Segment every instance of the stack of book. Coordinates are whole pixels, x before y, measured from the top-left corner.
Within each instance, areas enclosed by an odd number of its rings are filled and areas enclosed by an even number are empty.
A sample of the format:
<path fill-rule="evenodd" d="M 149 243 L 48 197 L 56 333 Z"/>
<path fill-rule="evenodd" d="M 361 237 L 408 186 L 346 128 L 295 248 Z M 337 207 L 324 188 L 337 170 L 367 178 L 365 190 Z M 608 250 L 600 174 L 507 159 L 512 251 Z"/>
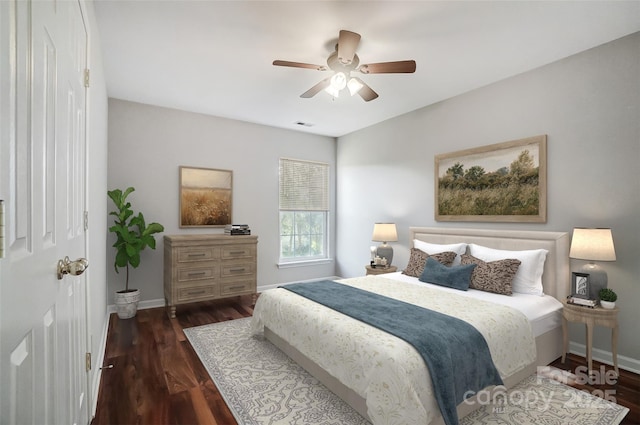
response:
<path fill-rule="evenodd" d="M 598 304 L 598 300 L 586 299 L 580 298 L 573 296 L 569 296 L 567 299 L 567 303 L 584 306 L 593 308 L 597 306 Z"/>
<path fill-rule="evenodd" d="M 230 235 L 251 235 L 251 231 L 248 225 L 244 224 L 230 224 L 225 226 L 225 234 Z"/>

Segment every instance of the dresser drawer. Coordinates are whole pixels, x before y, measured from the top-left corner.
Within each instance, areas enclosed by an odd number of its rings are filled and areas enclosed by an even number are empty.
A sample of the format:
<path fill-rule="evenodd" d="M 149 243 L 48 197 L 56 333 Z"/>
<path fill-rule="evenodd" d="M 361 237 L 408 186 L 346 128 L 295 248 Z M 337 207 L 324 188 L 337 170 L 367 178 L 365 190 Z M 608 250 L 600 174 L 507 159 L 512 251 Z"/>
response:
<path fill-rule="evenodd" d="M 222 283 L 220 287 L 221 296 L 231 296 L 239 294 L 254 293 L 254 285 L 252 281 L 244 281 L 240 280 L 238 281 L 234 281 Z"/>
<path fill-rule="evenodd" d="M 178 263 L 206 261 L 216 260 L 220 258 L 220 247 L 185 247 L 177 249 L 177 259 Z"/>
<path fill-rule="evenodd" d="M 207 299 L 219 296 L 219 289 L 217 285 L 209 285 L 205 286 L 201 286 L 185 287 L 177 288 L 177 301 L 182 302 L 193 301 L 201 299 Z"/>
<path fill-rule="evenodd" d="M 243 245 L 233 245 L 223 246 L 221 249 L 221 257 L 223 260 L 247 258 L 255 258 L 256 249 L 255 245 L 241 244 Z"/>
<path fill-rule="evenodd" d="M 204 267 L 199 267 L 179 268 L 177 271 L 177 278 L 178 282 L 184 282 L 196 280 L 202 280 L 206 279 L 210 280 L 218 278 L 220 274 L 219 271 L 219 267 L 216 265 L 211 265 Z"/>
<path fill-rule="evenodd" d="M 234 262 L 232 263 L 222 263 L 220 276 L 224 278 L 226 277 L 241 276 L 249 276 L 255 274 L 256 267 L 255 263 L 247 262 Z"/>

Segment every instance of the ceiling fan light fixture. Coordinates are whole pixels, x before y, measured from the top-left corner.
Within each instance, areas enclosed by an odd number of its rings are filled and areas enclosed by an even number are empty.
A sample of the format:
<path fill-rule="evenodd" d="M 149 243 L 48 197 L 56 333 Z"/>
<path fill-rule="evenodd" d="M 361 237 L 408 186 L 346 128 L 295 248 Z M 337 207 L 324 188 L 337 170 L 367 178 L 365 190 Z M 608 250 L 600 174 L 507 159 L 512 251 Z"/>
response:
<path fill-rule="evenodd" d="M 337 98 L 339 97 L 340 90 L 336 89 L 334 86 L 330 85 L 326 88 L 325 87 L 325 91 L 331 95 L 332 97 Z"/>
<path fill-rule="evenodd" d="M 346 87 L 347 83 L 347 79 L 346 75 L 342 72 L 337 72 L 331 77 L 329 86 L 324 90 L 335 98 L 339 98 L 339 92 Z"/>
<path fill-rule="evenodd" d="M 352 78 L 348 81 L 347 86 L 351 95 L 352 96 L 356 94 L 363 88 L 363 84 L 359 82 L 357 78 Z"/>
<path fill-rule="evenodd" d="M 347 78 L 344 72 L 336 72 L 331 78 L 331 86 L 338 90 L 339 91 L 346 87 L 347 82 Z"/>
<path fill-rule="evenodd" d="M 366 103 L 379 97 L 375 91 L 359 78 L 350 76 L 352 73 L 359 72 L 365 74 L 381 74 L 412 73 L 416 72 L 416 62 L 412 60 L 360 64 L 360 59 L 356 53 L 361 38 L 360 34 L 346 30 L 340 30 L 337 44 L 335 46 L 335 51 L 328 56 L 326 66 L 313 64 L 280 60 L 274 60 L 272 65 L 298 68 L 313 69 L 321 71 L 333 71 L 332 75 L 325 78 L 300 95 L 301 98 L 310 98 L 324 90 L 334 98 L 338 98 L 341 91 L 348 87 L 351 96 L 358 94 Z"/>

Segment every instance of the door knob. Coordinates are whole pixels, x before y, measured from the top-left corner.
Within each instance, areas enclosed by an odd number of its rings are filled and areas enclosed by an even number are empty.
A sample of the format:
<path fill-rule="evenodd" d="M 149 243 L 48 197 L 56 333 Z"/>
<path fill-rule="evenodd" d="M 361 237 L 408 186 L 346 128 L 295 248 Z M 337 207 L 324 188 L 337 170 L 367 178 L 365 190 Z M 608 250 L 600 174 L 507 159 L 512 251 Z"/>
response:
<path fill-rule="evenodd" d="M 59 260 L 57 267 L 57 276 L 60 281 L 66 273 L 75 276 L 81 275 L 85 271 L 88 266 L 88 260 L 84 258 L 79 258 L 73 261 L 70 261 L 69 257 L 65 257 L 64 260 Z"/>

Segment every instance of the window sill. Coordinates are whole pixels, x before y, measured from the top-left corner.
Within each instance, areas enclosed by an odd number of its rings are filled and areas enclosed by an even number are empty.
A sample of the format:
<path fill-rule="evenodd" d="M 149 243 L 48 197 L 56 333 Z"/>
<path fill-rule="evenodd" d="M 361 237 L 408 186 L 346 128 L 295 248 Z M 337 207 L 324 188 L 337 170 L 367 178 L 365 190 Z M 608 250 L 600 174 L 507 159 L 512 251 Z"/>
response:
<path fill-rule="evenodd" d="M 333 263 L 333 259 L 327 258 L 328 259 L 307 260 L 295 261 L 279 263 L 278 262 L 277 267 L 282 269 L 287 268 L 302 267 L 309 266 L 313 266 Z"/>

